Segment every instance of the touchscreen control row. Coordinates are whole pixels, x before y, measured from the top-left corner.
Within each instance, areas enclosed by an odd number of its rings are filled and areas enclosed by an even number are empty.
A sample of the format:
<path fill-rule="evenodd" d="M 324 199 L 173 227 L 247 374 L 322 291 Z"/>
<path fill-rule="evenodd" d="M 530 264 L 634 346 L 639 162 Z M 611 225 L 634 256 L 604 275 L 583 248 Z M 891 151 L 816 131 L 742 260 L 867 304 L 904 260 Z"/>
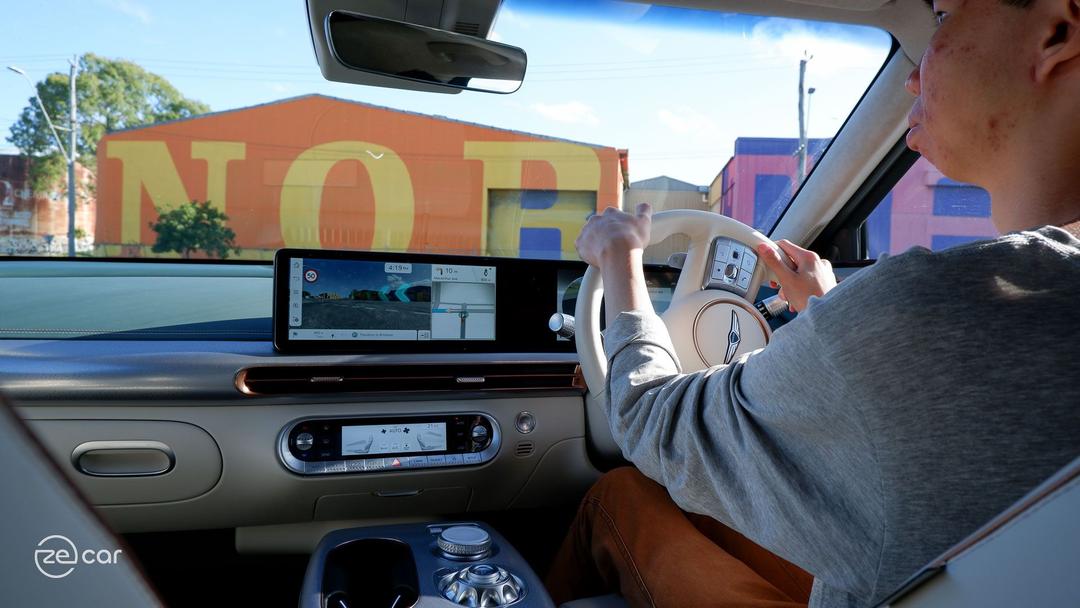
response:
<path fill-rule="evenodd" d="M 278 443 L 279 457 L 286 468 L 295 473 L 307 475 L 357 473 L 479 465 L 489 461 L 497 454 L 501 438 L 497 424 L 489 416 L 478 413 L 456 413 L 440 415 L 308 419 L 295 422 L 282 430 Z"/>

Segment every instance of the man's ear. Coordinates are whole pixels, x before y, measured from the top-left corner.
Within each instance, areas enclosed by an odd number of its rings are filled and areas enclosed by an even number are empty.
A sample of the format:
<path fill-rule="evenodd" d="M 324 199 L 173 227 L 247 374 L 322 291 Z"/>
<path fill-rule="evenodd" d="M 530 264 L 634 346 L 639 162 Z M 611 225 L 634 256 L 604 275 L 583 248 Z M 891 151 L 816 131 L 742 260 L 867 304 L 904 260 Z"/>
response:
<path fill-rule="evenodd" d="M 1046 19 L 1044 29 L 1040 36 L 1040 49 L 1034 72 L 1035 81 L 1040 84 L 1045 82 L 1055 70 L 1066 69 L 1070 66 L 1080 66 L 1080 0 L 1052 0 L 1043 4 Z"/>

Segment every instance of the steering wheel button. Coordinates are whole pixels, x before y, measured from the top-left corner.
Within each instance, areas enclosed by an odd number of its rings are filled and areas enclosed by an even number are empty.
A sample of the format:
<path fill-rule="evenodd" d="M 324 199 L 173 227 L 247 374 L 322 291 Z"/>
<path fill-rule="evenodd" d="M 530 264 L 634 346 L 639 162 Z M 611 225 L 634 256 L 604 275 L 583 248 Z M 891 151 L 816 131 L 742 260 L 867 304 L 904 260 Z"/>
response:
<path fill-rule="evenodd" d="M 757 258 L 755 254 L 747 252 L 741 259 L 741 268 L 748 272 L 752 272 L 756 264 Z"/>
<path fill-rule="evenodd" d="M 717 262 L 726 262 L 730 252 L 730 244 L 726 240 L 718 241 L 714 258 Z"/>
<path fill-rule="evenodd" d="M 737 281 L 737 287 L 744 291 L 748 289 L 751 278 L 752 273 L 744 269 L 741 271 Z"/>
<path fill-rule="evenodd" d="M 728 263 L 724 269 L 724 274 L 725 278 L 733 280 L 737 278 L 739 271 L 738 265 L 733 263 Z"/>

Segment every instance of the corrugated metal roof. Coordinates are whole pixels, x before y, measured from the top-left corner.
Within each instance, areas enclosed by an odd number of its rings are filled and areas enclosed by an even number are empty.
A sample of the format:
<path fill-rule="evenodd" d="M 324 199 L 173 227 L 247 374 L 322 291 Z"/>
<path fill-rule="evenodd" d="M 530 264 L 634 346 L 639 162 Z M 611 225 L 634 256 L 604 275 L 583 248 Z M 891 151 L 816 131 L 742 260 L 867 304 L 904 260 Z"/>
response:
<path fill-rule="evenodd" d="M 265 107 L 293 103 L 310 99 L 321 99 L 354 105 L 366 108 L 395 112 L 401 114 L 449 122 L 521 135 L 552 141 L 568 143 L 596 148 L 613 148 L 615 147 L 577 141 L 545 135 L 503 128 L 437 115 L 426 114 L 373 104 L 316 93 L 311 93 L 268 102 L 202 114 L 189 117 L 111 131 L 105 135 L 124 133 L 223 115 Z"/>
<path fill-rule="evenodd" d="M 701 192 L 709 190 L 707 186 L 699 186 L 667 176 L 660 176 L 638 181 L 630 183 L 630 189 L 635 190 L 670 191 L 684 191 Z"/>

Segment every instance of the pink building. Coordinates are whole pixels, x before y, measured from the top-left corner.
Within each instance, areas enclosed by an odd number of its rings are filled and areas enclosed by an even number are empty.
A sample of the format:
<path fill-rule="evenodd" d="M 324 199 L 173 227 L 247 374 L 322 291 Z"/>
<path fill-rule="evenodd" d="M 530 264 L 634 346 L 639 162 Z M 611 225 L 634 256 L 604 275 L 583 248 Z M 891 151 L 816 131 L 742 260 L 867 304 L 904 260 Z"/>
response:
<path fill-rule="evenodd" d="M 871 258 L 876 257 L 882 253 L 900 253 L 916 245 L 937 250 L 992 237 L 998 234 L 990 219 L 990 196 L 981 188 L 944 177 L 938 169 L 924 158 L 919 158 L 867 220 Z"/>
<path fill-rule="evenodd" d="M 927 160 L 920 158 L 898 183 L 867 220 L 870 256 L 874 259 L 884 252 L 899 253 L 915 245 L 937 250 L 998 235 L 989 218 L 989 195 L 981 188 L 947 179 Z M 709 199 L 711 210 L 734 218 L 764 231 L 771 229 L 790 201 L 797 176 L 797 156 L 798 140 L 793 138 L 737 138 L 735 145 L 735 153 L 710 185 Z M 829 143 L 829 139 L 811 139 L 808 143 L 808 165 L 811 169 Z"/>

